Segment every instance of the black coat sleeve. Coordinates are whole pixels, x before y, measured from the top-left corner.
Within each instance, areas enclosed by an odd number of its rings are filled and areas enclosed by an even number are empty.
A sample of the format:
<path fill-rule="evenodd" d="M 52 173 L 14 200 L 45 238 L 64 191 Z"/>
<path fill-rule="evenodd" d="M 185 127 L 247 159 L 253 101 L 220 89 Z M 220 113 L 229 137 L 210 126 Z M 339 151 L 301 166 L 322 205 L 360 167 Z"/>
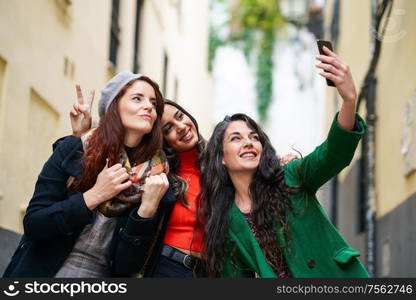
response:
<path fill-rule="evenodd" d="M 159 236 L 160 232 L 159 228 L 163 221 L 162 218 L 168 218 L 172 207 L 175 201 L 175 197 L 171 188 L 169 188 L 159 205 L 157 212 L 152 218 L 141 218 L 137 213 L 137 209 L 132 210 L 128 218 L 126 225 L 120 229 L 114 257 L 113 268 L 114 276 L 129 277 L 141 271 L 149 255 L 149 248 L 155 239 L 161 240 Z"/>
<path fill-rule="evenodd" d="M 68 237 L 80 230 L 87 224 L 92 221 L 92 216 L 84 201 L 82 193 L 69 194 L 66 187 L 67 181 L 70 176 L 78 176 L 82 171 L 80 160 L 82 156 L 82 144 L 80 139 L 72 136 L 69 136 L 54 144 L 54 152 L 44 165 L 36 183 L 34 194 L 28 206 L 23 222 L 25 235 L 31 240 L 45 240 L 63 237 Z"/>

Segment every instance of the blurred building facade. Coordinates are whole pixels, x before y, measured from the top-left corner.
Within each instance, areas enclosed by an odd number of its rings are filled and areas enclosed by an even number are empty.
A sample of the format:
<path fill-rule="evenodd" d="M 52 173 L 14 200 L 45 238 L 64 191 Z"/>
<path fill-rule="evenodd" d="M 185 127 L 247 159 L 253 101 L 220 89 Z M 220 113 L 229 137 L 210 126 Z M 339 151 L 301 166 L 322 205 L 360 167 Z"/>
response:
<path fill-rule="evenodd" d="M 0 0 L 0 169 L 0 253 L 0 272 L 9 259 L 22 228 L 22 219 L 33 192 L 36 180 L 42 166 L 52 152 L 52 143 L 58 138 L 70 133 L 69 111 L 75 100 L 75 84 L 80 84 L 86 95 L 91 88 L 97 90 L 93 107 L 93 119 L 97 122 L 97 103 L 100 96 L 99 91 L 116 72 L 126 70 L 144 73 L 157 81 L 166 96 L 184 105 L 200 121 L 203 133 L 207 134 L 213 126 L 206 117 L 210 106 L 210 75 L 207 70 L 208 1 L 174 0 L 61 0 L 14 1 Z"/>
<path fill-rule="evenodd" d="M 139 57 L 138 70 L 154 78 L 160 85 L 162 91 L 166 98 L 176 101 L 192 114 L 198 121 L 201 132 L 205 137 L 209 137 L 214 125 L 211 117 L 212 105 L 212 76 L 208 69 L 209 0 L 144 0 L 141 6 L 141 24 L 138 38 L 139 42 Z"/>
<path fill-rule="evenodd" d="M 43 164 L 50 155 L 52 142 L 59 137 L 70 133 L 69 111 L 75 100 L 75 84 L 79 82 L 86 92 L 90 89 L 99 90 L 117 70 L 132 69 L 135 13 L 136 1 L 115 1 L 107 0 L 98 2 L 93 0 L 62 0 L 14 1 L 0 0 L 0 35 L 2 40 L 0 46 L 0 167 L 2 171 L 0 179 L 0 226 L 15 231 L 22 232 L 22 216 L 32 194 L 37 176 Z M 94 112 L 96 117 L 96 106 Z"/>
<path fill-rule="evenodd" d="M 363 261 L 375 277 L 414 277 L 416 273 L 416 230 L 412 223 L 416 217 L 416 157 L 416 86 L 415 75 L 416 59 L 414 55 L 416 48 L 416 21 L 414 17 L 416 2 L 403 0 L 393 1 L 357 1 L 333 0 L 326 3 L 326 38 L 333 41 L 337 54 L 348 63 L 351 69 L 359 92 L 364 87 L 359 110 L 371 126 L 364 142 L 364 148 L 358 150 L 350 167 L 343 171 L 332 185 L 332 194 L 333 218 L 337 226 L 352 245 L 361 251 Z M 327 128 L 340 102 L 334 89 L 328 87 L 327 92 Z M 385 4 L 385 12 L 377 30 L 377 17 Z M 369 76 L 369 68 L 372 63 L 375 68 L 373 76 Z M 373 53 L 378 46 L 381 51 L 377 59 Z"/>
<path fill-rule="evenodd" d="M 22 220 L 28 203 L 33 193 L 36 180 L 42 166 L 52 152 L 52 143 L 59 137 L 70 133 L 69 111 L 75 100 L 75 84 L 80 83 L 86 94 L 89 89 L 99 90 L 115 72 L 126 69 L 133 70 L 136 13 L 137 0 L 105 0 L 101 1 L 89 0 L 56 0 L 16 1 L 0 0 L 0 170 L 0 274 L 16 245 L 18 234 L 22 232 Z M 97 116 L 95 104 L 93 114 Z"/>

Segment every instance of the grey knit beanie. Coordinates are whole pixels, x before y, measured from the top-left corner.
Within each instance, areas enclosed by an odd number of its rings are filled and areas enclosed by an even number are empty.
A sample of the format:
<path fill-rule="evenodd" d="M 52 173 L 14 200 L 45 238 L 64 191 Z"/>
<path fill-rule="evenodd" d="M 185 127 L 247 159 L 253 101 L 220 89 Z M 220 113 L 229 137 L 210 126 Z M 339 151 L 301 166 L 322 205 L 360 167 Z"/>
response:
<path fill-rule="evenodd" d="M 106 113 L 108 108 L 123 87 L 131 81 L 135 79 L 139 78 L 143 76 L 143 74 L 135 74 L 129 71 L 122 71 L 115 75 L 107 84 L 101 91 L 101 97 L 99 101 L 98 108 L 99 116 L 102 117 Z"/>

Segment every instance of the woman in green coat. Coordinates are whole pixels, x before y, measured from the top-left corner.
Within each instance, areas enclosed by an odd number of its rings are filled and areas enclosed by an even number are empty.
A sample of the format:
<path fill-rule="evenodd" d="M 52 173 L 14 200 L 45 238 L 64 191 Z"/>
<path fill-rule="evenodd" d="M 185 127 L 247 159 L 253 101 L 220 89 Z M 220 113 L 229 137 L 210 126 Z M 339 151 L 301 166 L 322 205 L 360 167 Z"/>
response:
<path fill-rule="evenodd" d="M 343 101 L 340 111 L 335 117 L 326 140 L 310 154 L 301 159 L 295 160 L 282 167 L 267 136 L 253 120 L 244 114 L 237 114 L 226 118 L 217 125 L 208 144 L 202 165 L 201 188 L 201 210 L 204 215 L 204 256 L 207 266 L 208 275 L 214 277 L 368 277 L 368 273 L 358 259 L 360 253 L 348 245 L 329 220 L 324 210 L 320 205 L 315 195 L 318 189 L 332 177 L 336 175 L 351 162 L 356 148 L 361 137 L 365 132 L 366 124 L 355 112 L 356 91 L 349 68 L 331 51 L 324 48 L 326 55 L 316 57 L 322 62 L 316 66 L 323 69 L 322 76 L 333 81 Z"/>

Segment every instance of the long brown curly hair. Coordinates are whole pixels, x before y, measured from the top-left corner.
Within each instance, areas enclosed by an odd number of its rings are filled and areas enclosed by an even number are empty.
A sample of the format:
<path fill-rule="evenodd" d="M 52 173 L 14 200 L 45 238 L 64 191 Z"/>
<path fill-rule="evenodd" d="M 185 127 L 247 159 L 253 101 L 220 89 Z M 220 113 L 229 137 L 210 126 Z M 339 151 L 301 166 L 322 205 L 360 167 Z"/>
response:
<path fill-rule="evenodd" d="M 139 164 L 149 159 L 162 147 L 163 139 L 161 128 L 161 118 L 164 108 L 164 102 L 158 84 L 145 75 L 131 81 L 125 85 L 108 108 L 107 112 L 102 116 L 99 122 L 99 126 L 94 131 L 88 141 L 88 145 L 83 156 L 83 174 L 74 181 L 73 189 L 80 191 L 85 191 L 94 186 L 98 175 L 104 167 L 108 157 L 109 161 L 108 166 L 118 163 L 120 153 L 125 146 L 124 139 L 126 132 L 121 120 L 118 110 L 118 103 L 120 99 L 132 85 L 135 82 L 139 80 L 147 82 L 153 87 L 156 98 L 156 109 L 157 117 L 153 125 L 151 132 L 143 136 L 141 142 L 137 147 L 133 148 L 129 155 L 130 162 L 134 164 Z"/>

